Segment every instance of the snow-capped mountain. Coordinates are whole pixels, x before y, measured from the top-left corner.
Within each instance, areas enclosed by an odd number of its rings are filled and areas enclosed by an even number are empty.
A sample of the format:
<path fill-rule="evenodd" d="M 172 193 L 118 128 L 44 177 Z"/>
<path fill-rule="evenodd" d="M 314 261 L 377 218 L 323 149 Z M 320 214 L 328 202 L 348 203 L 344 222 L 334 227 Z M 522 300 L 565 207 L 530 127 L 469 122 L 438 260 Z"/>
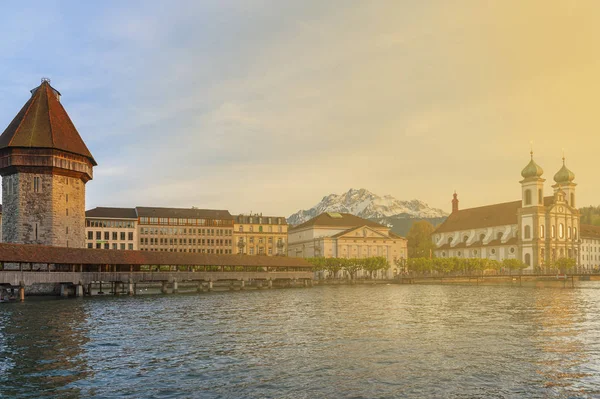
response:
<path fill-rule="evenodd" d="M 379 196 L 365 189 L 352 189 L 340 195 L 332 194 L 325 196 L 318 204 L 307 210 L 301 210 L 288 217 L 287 220 L 290 225 L 296 225 L 304 222 L 324 212 L 333 212 L 350 213 L 354 215 L 390 226 L 397 234 L 406 234 L 414 219 L 424 219 L 429 220 L 434 224 L 440 223 L 447 217 L 447 213 L 439 209 L 432 208 L 422 201 L 418 200 L 404 201 L 399 200 L 389 195 Z"/>

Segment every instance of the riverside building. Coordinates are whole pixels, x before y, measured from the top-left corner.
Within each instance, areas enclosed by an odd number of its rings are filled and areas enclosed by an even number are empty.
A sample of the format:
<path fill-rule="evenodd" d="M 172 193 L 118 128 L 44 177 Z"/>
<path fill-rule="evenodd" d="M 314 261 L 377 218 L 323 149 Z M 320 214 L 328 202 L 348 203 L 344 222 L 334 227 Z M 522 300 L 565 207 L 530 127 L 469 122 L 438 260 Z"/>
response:
<path fill-rule="evenodd" d="M 2 220 L 2 241 L 8 243 L 31 244 L 83 248 L 85 244 L 85 184 L 93 178 L 93 167 L 98 165 L 83 141 L 60 101 L 61 95 L 50 83 L 49 79 L 42 79 L 41 85 L 31 90 L 31 97 L 0 136 L 0 175 L 2 175 L 2 201 L 4 214 Z"/>
<path fill-rule="evenodd" d="M 285 256 L 287 253 L 287 240 L 288 226 L 285 217 L 265 216 L 261 214 L 239 215 L 235 216 L 234 227 L 233 231 L 236 254 L 278 256 Z"/>
<path fill-rule="evenodd" d="M 381 271 L 379 277 L 386 278 L 392 278 L 397 272 L 396 260 L 407 259 L 407 240 L 390 231 L 389 227 L 346 213 L 329 213 L 323 213 L 308 221 L 289 229 L 288 238 L 288 256 L 308 258 L 315 257 L 363 258 L 380 256 L 386 258 L 390 267 L 387 271 Z"/>
<path fill-rule="evenodd" d="M 580 227 L 580 214 L 576 206 L 576 190 L 575 175 L 566 166 L 564 157 L 562 166 L 555 175 L 552 195 L 545 196 L 543 170 L 534 160 L 532 151 L 530 163 L 521 171 L 521 200 L 460 210 L 458 198 L 455 193 L 452 203 L 452 214 L 433 233 L 432 238 L 436 247 L 434 254 L 438 257 L 486 258 L 500 261 L 507 259 L 519 259 L 527 265 L 525 270 L 532 271 L 536 268 L 544 268 L 559 258 L 571 258 L 576 260 L 578 266 L 584 265 L 581 249 L 582 241 L 588 240 L 591 229 L 584 225 Z"/>
<path fill-rule="evenodd" d="M 138 222 L 139 249 L 145 251 L 203 253 L 212 254 L 233 254 L 233 237 L 234 217 L 226 210 L 210 210 L 202 209 L 142 207 L 136 207 Z"/>
<path fill-rule="evenodd" d="M 138 245 L 137 237 L 138 235 L 138 216 L 135 208 L 116 208 L 100 207 L 86 211 L 86 248 L 124 250 L 138 250 Z"/>

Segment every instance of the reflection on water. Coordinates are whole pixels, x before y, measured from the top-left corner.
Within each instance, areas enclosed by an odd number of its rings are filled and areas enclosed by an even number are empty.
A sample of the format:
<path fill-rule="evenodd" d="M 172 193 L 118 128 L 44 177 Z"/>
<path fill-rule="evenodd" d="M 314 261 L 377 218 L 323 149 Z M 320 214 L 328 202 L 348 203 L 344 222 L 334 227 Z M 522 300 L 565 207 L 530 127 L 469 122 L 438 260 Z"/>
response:
<path fill-rule="evenodd" d="M 23 304 L 2 304 L 0 310 L 0 397 L 258 397 L 412 398 L 435 397 L 462 398 L 590 398 L 600 395 L 600 284 L 592 283 L 579 289 L 481 286 L 335 286 L 297 289 L 152 297 L 38 301 L 31 300 Z"/>

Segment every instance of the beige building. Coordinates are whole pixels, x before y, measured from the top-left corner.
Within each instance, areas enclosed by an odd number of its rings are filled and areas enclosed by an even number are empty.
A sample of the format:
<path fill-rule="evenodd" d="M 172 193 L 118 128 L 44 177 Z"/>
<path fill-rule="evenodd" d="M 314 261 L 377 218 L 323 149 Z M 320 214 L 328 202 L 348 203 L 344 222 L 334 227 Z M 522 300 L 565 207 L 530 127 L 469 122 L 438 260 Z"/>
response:
<path fill-rule="evenodd" d="M 138 222 L 139 249 L 148 251 L 201 253 L 216 254 L 233 254 L 233 237 L 234 217 L 226 210 L 212 210 L 191 208 L 172 208 L 136 207 Z"/>
<path fill-rule="evenodd" d="M 310 220 L 288 230 L 288 255 L 294 257 L 302 257 L 306 258 L 315 257 L 363 258 L 379 256 L 384 257 L 388 260 L 390 267 L 387 271 L 381 271 L 378 277 L 383 278 L 392 278 L 397 272 L 394 261 L 407 258 L 407 240 L 391 232 L 389 227 L 346 213 L 324 213 Z"/>
<path fill-rule="evenodd" d="M 86 211 L 86 226 L 85 231 L 87 248 L 102 249 L 127 250 L 138 250 L 138 217 L 135 208 L 115 208 L 99 207 Z"/>
<path fill-rule="evenodd" d="M 239 215 L 235 217 L 233 234 L 234 238 L 235 253 L 240 254 L 253 255 L 284 256 L 287 254 L 287 242 L 288 226 L 285 217 L 264 216 L 261 214 Z"/>

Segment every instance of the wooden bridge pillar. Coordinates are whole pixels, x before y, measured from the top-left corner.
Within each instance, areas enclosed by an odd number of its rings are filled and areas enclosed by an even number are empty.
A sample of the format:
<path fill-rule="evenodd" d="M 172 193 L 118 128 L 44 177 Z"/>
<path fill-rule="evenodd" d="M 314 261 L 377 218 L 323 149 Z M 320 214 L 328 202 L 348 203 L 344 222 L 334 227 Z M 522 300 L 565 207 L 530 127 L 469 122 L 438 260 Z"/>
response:
<path fill-rule="evenodd" d="M 135 288 L 134 284 L 132 280 L 129 280 L 128 285 L 128 295 L 130 296 L 134 296 L 135 294 Z"/>
<path fill-rule="evenodd" d="M 269 278 L 268 283 L 268 289 L 272 289 L 273 287 L 273 282 L 271 278 Z"/>
<path fill-rule="evenodd" d="M 22 281 L 19 287 L 19 298 L 20 302 L 24 302 L 25 298 L 25 287 L 23 282 Z"/>
<path fill-rule="evenodd" d="M 60 296 L 63 297 L 68 297 L 68 288 L 66 284 L 60 284 Z"/>
<path fill-rule="evenodd" d="M 242 278 L 241 283 L 240 290 L 245 290 L 245 280 L 243 279 Z"/>
<path fill-rule="evenodd" d="M 208 286 L 208 290 L 209 292 L 213 290 L 213 283 L 212 279 L 209 279 Z"/>
<path fill-rule="evenodd" d="M 263 287 L 263 281 L 261 280 L 256 280 L 256 288 L 258 289 L 262 289 Z"/>
<path fill-rule="evenodd" d="M 172 290 L 173 294 L 179 293 L 178 292 L 178 282 L 179 281 L 175 280 L 173 282 L 173 292 Z"/>
<path fill-rule="evenodd" d="M 83 285 L 80 283 L 75 286 L 75 296 L 78 297 L 83 297 L 84 293 Z"/>
<path fill-rule="evenodd" d="M 162 281 L 161 292 L 162 294 L 166 294 L 168 293 L 167 290 L 167 281 Z"/>

